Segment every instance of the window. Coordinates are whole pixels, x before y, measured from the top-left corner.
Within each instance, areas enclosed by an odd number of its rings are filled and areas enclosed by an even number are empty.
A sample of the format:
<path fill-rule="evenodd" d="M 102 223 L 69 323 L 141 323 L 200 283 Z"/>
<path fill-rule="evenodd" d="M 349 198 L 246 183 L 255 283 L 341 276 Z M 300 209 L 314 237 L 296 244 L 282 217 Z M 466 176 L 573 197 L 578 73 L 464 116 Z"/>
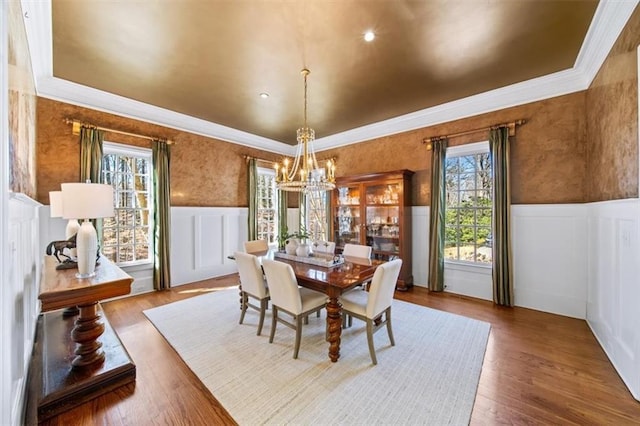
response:
<path fill-rule="evenodd" d="M 115 217 L 104 219 L 102 235 L 102 252 L 107 258 L 120 265 L 127 264 L 152 262 L 153 256 L 152 243 L 153 221 L 152 177 L 151 150 L 110 143 L 103 143 L 103 182 L 114 187 Z"/>
<path fill-rule="evenodd" d="M 277 244 L 278 228 L 278 192 L 276 188 L 275 171 L 272 169 L 258 167 L 257 198 L 257 239 L 264 239 L 270 244 L 274 243 Z"/>
<path fill-rule="evenodd" d="M 472 262 L 478 264 L 490 264 L 492 260 L 492 251 L 491 226 L 493 202 L 492 197 L 492 175 L 488 142 L 481 142 L 447 149 L 446 167 L 445 254 L 445 260 Z"/>
<path fill-rule="evenodd" d="M 311 239 L 316 240 L 328 240 L 328 228 L 327 207 L 330 192 L 326 191 L 315 191 L 305 194 L 304 198 L 305 204 L 305 208 L 301 212 L 302 216 L 301 223 L 305 223 L 305 228 Z"/>

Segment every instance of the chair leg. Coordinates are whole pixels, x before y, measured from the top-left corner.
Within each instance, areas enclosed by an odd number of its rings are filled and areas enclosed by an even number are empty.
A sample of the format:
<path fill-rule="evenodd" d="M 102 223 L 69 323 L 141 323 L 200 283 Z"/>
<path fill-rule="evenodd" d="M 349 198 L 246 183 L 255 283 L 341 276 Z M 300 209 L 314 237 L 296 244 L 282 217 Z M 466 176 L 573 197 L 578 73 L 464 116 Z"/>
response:
<path fill-rule="evenodd" d="M 373 338 L 373 322 L 371 319 L 367 319 L 366 322 L 366 330 L 369 349 L 370 354 L 372 361 L 373 365 L 377 365 L 377 359 L 375 353 Z"/>
<path fill-rule="evenodd" d="M 263 327 L 265 312 L 267 308 L 267 299 L 262 299 L 260 302 L 260 315 L 257 333 L 258 337 L 260 335 Z"/>
<path fill-rule="evenodd" d="M 296 359 L 298 358 L 299 349 L 300 345 L 301 338 L 302 322 L 302 317 L 300 316 L 296 316 L 296 331 L 293 358 Z M 305 318 L 308 322 L 308 316 L 305 316 Z"/>
<path fill-rule="evenodd" d="M 395 346 L 395 342 L 392 329 L 391 316 L 391 309 L 389 306 L 386 311 L 386 322 L 388 334 L 391 345 L 391 346 Z"/>
<path fill-rule="evenodd" d="M 277 307 L 274 305 L 272 305 L 272 322 L 269 343 L 272 343 L 274 339 L 276 328 L 278 311 Z"/>
<path fill-rule="evenodd" d="M 244 319 L 245 314 L 247 309 L 248 297 L 246 293 L 242 292 L 241 293 L 241 314 L 239 322 L 239 324 L 242 324 Z"/>
<path fill-rule="evenodd" d="M 316 310 L 316 317 L 319 318 L 320 318 L 321 314 L 319 309 L 317 312 Z"/>

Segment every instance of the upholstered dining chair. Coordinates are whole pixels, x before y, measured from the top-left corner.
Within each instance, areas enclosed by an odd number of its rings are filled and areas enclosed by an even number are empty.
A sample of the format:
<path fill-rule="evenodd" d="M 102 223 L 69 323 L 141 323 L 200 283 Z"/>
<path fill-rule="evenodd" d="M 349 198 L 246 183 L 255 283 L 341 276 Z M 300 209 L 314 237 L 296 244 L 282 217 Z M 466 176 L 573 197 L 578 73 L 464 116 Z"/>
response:
<path fill-rule="evenodd" d="M 263 326 L 265 314 L 268 307 L 268 303 L 270 296 L 263 274 L 261 265 L 257 257 L 249 253 L 235 252 L 234 255 L 237 265 L 240 278 L 241 290 L 241 312 L 239 324 L 242 324 L 248 307 L 254 309 L 260 313 L 257 333 L 260 336 Z M 260 302 L 260 306 L 256 306 L 250 303 L 249 298 L 255 299 Z"/>
<path fill-rule="evenodd" d="M 325 307 L 327 296 L 323 293 L 299 287 L 293 269 L 289 264 L 264 258 L 262 263 L 271 295 L 272 309 L 272 322 L 269 343 L 273 343 L 277 323 L 279 322 L 296 331 L 293 358 L 297 360 L 300 346 L 303 319 L 308 319 L 309 313 L 318 312 Z M 280 317 L 280 312 L 284 312 L 292 316 L 294 322 L 290 322 Z"/>
<path fill-rule="evenodd" d="M 373 339 L 373 334 L 386 324 L 388 334 L 391 346 L 395 346 L 391 321 L 391 308 L 394 292 L 402 263 L 402 259 L 397 259 L 378 266 L 374 274 L 368 292 L 348 292 L 342 295 L 340 299 L 342 304 L 343 314 L 343 321 L 346 320 L 345 316 L 354 317 L 363 321 L 366 323 L 366 330 L 370 356 L 374 365 L 377 364 Z M 380 322 L 376 323 L 376 318 L 380 318 Z M 383 313 L 385 318 L 382 320 Z"/>
<path fill-rule="evenodd" d="M 245 241 L 244 244 L 245 252 L 248 253 L 258 253 L 267 251 L 269 249 L 267 240 L 258 239 L 258 240 Z"/>
<path fill-rule="evenodd" d="M 342 256 L 348 256 L 364 258 L 370 258 L 372 251 L 372 247 L 370 246 L 348 243 L 344 245 Z"/>
<path fill-rule="evenodd" d="M 371 259 L 372 247 L 370 246 L 348 243 L 344 245 L 342 255 L 346 257 L 347 256 Z M 357 289 L 366 289 L 369 283 L 370 282 L 363 282 L 360 286 L 354 287 Z"/>

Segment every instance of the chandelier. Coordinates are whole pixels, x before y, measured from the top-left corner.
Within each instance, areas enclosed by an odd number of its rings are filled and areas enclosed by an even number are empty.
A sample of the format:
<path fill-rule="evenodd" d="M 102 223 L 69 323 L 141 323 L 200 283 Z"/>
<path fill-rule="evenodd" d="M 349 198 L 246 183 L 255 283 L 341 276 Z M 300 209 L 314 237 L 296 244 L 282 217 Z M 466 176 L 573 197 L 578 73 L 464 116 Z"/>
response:
<path fill-rule="evenodd" d="M 313 129 L 307 126 L 307 77 L 311 72 L 305 68 L 300 72 L 304 77 L 304 126 L 297 130 L 297 141 L 298 143 L 296 157 L 291 165 L 288 158 L 284 159 L 282 167 L 277 162 L 274 166 L 276 174 L 276 182 L 278 189 L 285 191 L 296 192 L 300 192 L 329 191 L 335 188 L 335 163 L 329 159 L 324 167 L 320 167 L 316 158 L 312 143 L 315 138 L 315 133 Z"/>

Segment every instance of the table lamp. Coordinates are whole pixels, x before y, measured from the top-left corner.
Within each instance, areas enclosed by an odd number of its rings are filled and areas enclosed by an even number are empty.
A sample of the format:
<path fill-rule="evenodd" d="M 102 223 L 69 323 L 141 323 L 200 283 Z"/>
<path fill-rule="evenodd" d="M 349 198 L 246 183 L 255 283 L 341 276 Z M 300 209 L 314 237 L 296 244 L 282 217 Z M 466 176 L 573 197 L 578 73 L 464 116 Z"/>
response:
<path fill-rule="evenodd" d="M 90 219 L 94 219 L 114 216 L 114 209 L 113 190 L 112 185 L 91 183 L 61 183 L 63 218 L 70 219 L 83 219 L 77 234 L 76 241 L 78 268 L 77 278 L 88 278 L 95 275 L 95 269 L 98 252 L 97 233 Z"/>
<path fill-rule="evenodd" d="M 62 197 L 62 191 L 49 191 L 50 209 L 50 217 L 55 218 L 60 218 L 63 216 Z M 65 231 L 65 239 L 69 240 L 68 239 L 77 234 L 80 227 L 80 225 L 76 219 L 69 219 L 66 226 Z M 77 256 L 77 251 L 74 247 L 73 249 L 69 249 L 70 256 L 74 258 Z"/>

